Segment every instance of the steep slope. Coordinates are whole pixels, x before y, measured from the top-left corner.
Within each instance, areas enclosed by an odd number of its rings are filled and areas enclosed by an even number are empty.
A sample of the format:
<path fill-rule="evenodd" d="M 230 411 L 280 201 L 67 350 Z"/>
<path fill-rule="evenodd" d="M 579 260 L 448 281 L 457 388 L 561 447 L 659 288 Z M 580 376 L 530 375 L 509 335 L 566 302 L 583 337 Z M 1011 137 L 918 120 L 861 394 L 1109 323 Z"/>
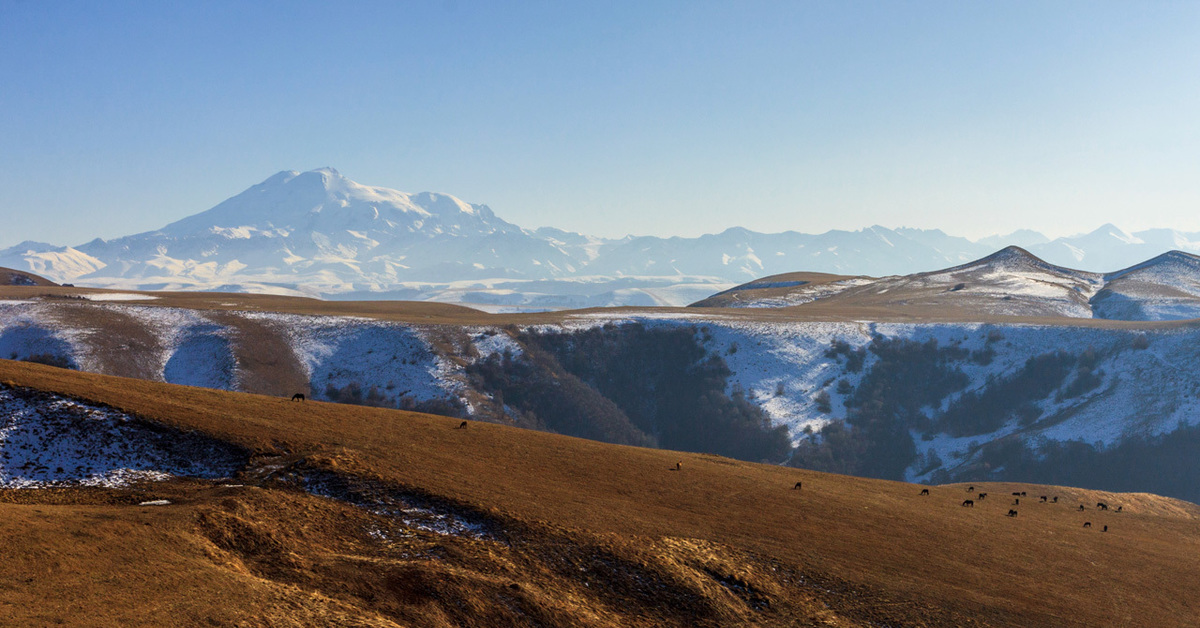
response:
<path fill-rule="evenodd" d="M 1200 570 L 1190 557 L 1200 545 L 1196 506 L 1155 497 L 1014 484 L 933 487 L 926 498 L 914 486 L 732 461 L 724 458 L 622 447 L 478 423 L 459 430 L 455 420 L 383 410 L 307 403 L 104 377 L 0 361 L 0 381 L 113 408 L 172 430 L 195 431 L 249 453 L 237 478 L 212 482 L 184 478 L 114 490 L 73 488 L 0 492 L 0 532 L 20 551 L 0 564 L 1 602 L 15 622 L 112 626 L 210 623 L 446 626 L 450 625 L 647 626 L 790 625 L 995 626 L 1194 625 L 1200 617 L 1187 601 Z M 1005 517 L 1012 491 L 1059 496 L 1059 503 L 1021 506 L 1018 517 Z M 966 509 L 959 502 L 981 490 L 994 496 Z M 423 509 L 449 524 L 437 529 L 413 512 Z M 1113 509 L 1080 513 L 1073 506 L 1101 501 Z M 171 502 L 161 506 L 137 505 L 157 499 Z M 142 564 L 154 577 L 127 568 Z"/>

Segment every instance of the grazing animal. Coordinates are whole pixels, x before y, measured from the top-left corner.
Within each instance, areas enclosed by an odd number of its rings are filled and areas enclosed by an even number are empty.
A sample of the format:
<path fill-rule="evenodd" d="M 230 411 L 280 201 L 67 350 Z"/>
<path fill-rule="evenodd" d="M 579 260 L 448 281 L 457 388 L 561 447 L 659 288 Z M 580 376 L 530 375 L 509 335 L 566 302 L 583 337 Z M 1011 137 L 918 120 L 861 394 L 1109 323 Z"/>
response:
<path fill-rule="evenodd" d="M 682 466 L 682 462 L 681 461 L 677 461 L 675 468 L 676 471 L 681 470 Z"/>
<path fill-rule="evenodd" d="M 464 420 L 460 424 L 456 429 L 466 429 L 468 426 L 468 422 Z"/>
<path fill-rule="evenodd" d="M 298 401 L 303 402 L 307 399 L 303 393 L 297 393 L 292 396 L 291 400 L 294 401 Z"/>
<path fill-rule="evenodd" d="M 965 490 L 968 492 L 974 492 L 975 488 L 974 486 L 970 486 Z"/>
<path fill-rule="evenodd" d="M 1043 496 L 1045 495 L 1041 496 L 1040 497 L 1040 502 L 1042 502 L 1043 503 L 1048 501 L 1048 500 L 1047 496 Z"/>
<path fill-rule="evenodd" d="M 794 486 L 794 490 L 798 490 L 802 489 L 802 482 L 796 482 L 796 484 Z"/>
<path fill-rule="evenodd" d="M 1085 522 L 1083 525 L 1084 528 L 1091 528 L 1092 526 L 1091 522 Z"/>
<path fill-rule="evenodd" d="M 973 507 L 974 505 L 974 501 L 969 499 L 962 501 L 962 506 L 965 507 Z"/>
<path fill-rule="evenodd" d="M 1025 495 L 1026 497 L 1026 493 L 1027 492 L 1024 491 L 1020 492 L 1020 496 L 1024 497 Z"/>
<path fill-rule="evenodd" d="M 1082 504 L 1080 504 L 1079 509 L 1079 511 L 1083 511 L 1085 510 L 1085 506 Z"/>
<path fill-rule="evenodd" d="M 1012 495 L 1016 497 L 1018 497 L 1022 495 L 1022 493 L 1020 492 L 1013 492 Z"/>
<path fill-rule="evenodd" d="M 988 495 L 988 493 L 984 492 L 983 493 L 979 493 L 977 499 L 981 500 L 985 499 Z"/>
<path fill-rule="evenodd" d="M 1102 502 L 1098 502 L 1096 506 L 1099 509 L 1104 510 L 1108 510 L 1108 506 L 1107 504 Z"/>
<path fill-rule="evenodd" d="M 1058 501 L 1058 496 L 1054 496 L 1052 500 L 1053 503 L 1057 503 Z"/>
<path fill-rule="evenodd" d="M 1118 506 L 1116 512 L 1122 512 L 1123 508 L 1123 506 Z"/>
<path fill-rule="evenodd" d="M 1018 512 L 1016 510 L 1010 509 L 1008 512 L 1007 516 L 1011 517 L 1015 517 L 1018 516 Z"/>
<path fill-rule="evenodd" d="M 1103 528 L 1103 532 L 1107 532 L 1108 531 L 1108 527 L 1106 524 Z"/>
<path fill-rule="evenodd" d="M 930 493 L 929 489 L 923 489 L 920 493 L 921 496 L 926 496 L 930 495 Z"/>
<path fill-rule="evenodd" d="M 1017 499 L 1014 499 L 1013 505 L 1019 505 L 1019 498 L 1015 498 Z"/>

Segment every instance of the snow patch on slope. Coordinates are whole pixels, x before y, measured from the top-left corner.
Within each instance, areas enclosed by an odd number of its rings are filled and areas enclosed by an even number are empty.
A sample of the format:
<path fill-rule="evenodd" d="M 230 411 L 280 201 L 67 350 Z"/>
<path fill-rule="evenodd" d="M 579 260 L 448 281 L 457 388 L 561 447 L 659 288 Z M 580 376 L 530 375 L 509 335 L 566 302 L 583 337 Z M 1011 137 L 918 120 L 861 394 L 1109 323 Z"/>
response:
<path fill-rule="evenodd" d="M 53 394 L 0 387 L 0 488 L 36 488 L 60 485 L 119 487 L 141 481 L 166 479 L 172 476 L 218 478 L 231 477 L 245 460 L 245 454 L 228 445 L 153 425 L 112 409 L 83 403 Z"/>

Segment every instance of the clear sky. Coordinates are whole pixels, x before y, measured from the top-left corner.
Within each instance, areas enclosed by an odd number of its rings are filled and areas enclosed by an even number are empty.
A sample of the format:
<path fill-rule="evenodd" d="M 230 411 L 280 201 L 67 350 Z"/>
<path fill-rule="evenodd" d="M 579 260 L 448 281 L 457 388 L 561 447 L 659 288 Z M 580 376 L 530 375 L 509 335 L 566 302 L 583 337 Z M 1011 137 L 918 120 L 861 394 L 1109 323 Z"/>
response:
<path fill-rule="evenodd" d="M 357 182 L 414 192 L 437 191 L 491 206 L 500 216 L 528 228 L 549 225 L 599 235 L 696 235 L 740 225 L 757 231 L 856 229 L 874 224 L 934 228 L 973 238 L 1028 227 L 1054 236 L 1090 230 L 1108 221 L 1131 231 L 1155 226 L 1200 232 L 1200 2 L 709 2 L 701 0 L 614 2 L 362 2 L 0 1 L 0 247 L 31 239 L 67 244 L 149 230 L 216 204 L 281 170 L 333 166 Z"/>

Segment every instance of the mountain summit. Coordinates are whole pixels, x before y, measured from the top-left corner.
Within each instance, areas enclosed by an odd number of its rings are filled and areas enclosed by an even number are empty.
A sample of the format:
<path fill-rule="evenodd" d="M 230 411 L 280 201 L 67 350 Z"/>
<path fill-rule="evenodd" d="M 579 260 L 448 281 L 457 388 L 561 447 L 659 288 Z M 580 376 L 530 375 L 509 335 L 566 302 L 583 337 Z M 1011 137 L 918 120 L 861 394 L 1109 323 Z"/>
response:
<path fill-rule="evenodd" d="M 1003 253 L 1012 257 L 1021 252 L 1067 266 L 1106 269 L 1126 267 L 1173 248 L 1200 253 L 1200 235 L 1160 229 L 1129 235 L 1109 224 L 1089 234 L 1054 240 L 1026 231 L 976 242 L 932 230 L 875 226 L 855 231 L 761 233 L 738 227 L 694 238 L 633 237 L 602 239 L 546 227 L 531 231 L 501 219 L 487 206 L 432 192 L 410 193 L 356 183 L 331 167 L 303 172 L 284 170 L 211 208 L 155 230 L 110 240 L 96 240 L 71 248 L 28 242 L 0 251 L 0 265 L 36 272 L 55 281 L 114 288 L 240 291 L 365 299 L 376 298 L 438 300 L 539 308 L 620 305 L 682 305 L 759 277 L 801 271 L 851 276 L 912 274 L 971 263 L 1005 245 L 1024 245 L 1026 249 Z"/>

